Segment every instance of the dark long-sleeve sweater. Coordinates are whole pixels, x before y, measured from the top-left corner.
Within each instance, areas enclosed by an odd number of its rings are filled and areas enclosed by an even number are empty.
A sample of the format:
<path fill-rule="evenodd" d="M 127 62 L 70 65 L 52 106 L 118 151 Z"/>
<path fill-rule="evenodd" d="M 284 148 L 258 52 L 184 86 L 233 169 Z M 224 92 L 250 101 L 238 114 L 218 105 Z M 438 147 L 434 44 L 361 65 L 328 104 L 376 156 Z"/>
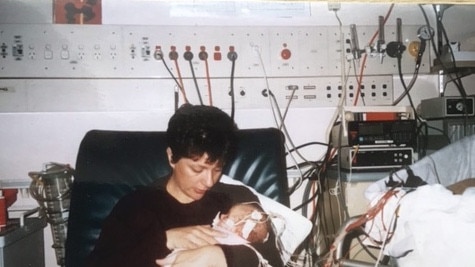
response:
<path fill-rule="evenodd" d="M 180 203 L 166 191 L 164 179 L 152 186 L 138 190 L 120 200 L 105 221 L 97 243 L 87 262 L 87 267 L 128 267 L 132 266 L 145 267 L 156 267 L 155 260 L 166 257 L 171 251 L 166 247 L 166 233 L 168 229 L 187 226 L 210 224 L 218 212 L 226 212 L 235 203 L 259 200 L 247 187 L 218 183 L 199 200 L 186 204 Z M 249 248 L 242 245 L 238 246 L 220 245 L 224 253 L 228 267 L 235 267 L 244 266 L 249 267 L 258 266 L 258 259 L 255 253 Z M 253 245 L 273 267 L 279 267 L 283 265 L 276 247 L 274 235 L 265 243 Z"/>

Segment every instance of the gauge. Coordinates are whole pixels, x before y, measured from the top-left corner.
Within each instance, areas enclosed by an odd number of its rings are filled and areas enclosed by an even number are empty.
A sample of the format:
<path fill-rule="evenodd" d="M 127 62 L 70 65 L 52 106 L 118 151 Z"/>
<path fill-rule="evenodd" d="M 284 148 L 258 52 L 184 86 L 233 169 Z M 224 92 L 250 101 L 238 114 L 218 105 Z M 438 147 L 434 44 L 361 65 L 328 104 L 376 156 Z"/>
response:
<path fill-rule="evenodd" d="M 433 28 L 430 27 L 426 25 L 423 26 L 419 28 L 417 33 L 419 38 L 423 40 L 429 40 L 433 38 L 434 32 Z"/>

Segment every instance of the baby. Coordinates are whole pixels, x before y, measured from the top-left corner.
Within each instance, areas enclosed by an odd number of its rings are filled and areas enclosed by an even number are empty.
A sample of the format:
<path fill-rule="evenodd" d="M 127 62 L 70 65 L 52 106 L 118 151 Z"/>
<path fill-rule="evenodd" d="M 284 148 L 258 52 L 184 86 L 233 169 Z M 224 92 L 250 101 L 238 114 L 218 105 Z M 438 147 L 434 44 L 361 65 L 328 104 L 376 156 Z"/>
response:
<path fill-rule="evenodd" d="M 227 233 L 227 236 L 223 238 L 217 238 L 217 241 L 221 244 L 226 244 L 231 245 L 236 244 L 259 243 L 263 243 L 268 239 L 270 228 L 270 222 L 268 214 L 266 214 L 260 205 L 256 202 L 247 202 L 243 203 L 238 203 L 232 206 L 226 214 L 222 214 L 218 213 L 213 221 L 213 228 Z"/>
<path fill-rule="evenodd" d="M 246 202 L 235 204 L 230 208 L 228 212 L 224 214 L 218 213 L 214 219 L 212 224 L 213 228 L 226 233 L 226 237 L 215 237 L 219 244 L 228 245 L 245 245 L 254 250 L 259 260 L 259 267 L 270 267 L 270 266 L 260 253 L 248 244 L 257 243 L 262 243 L 267 241 L 271 227 L 270 219 L 268 214 L 266 214 L 258 202 Z M 177 249 L 167 256 L 168 262 L 173 263 L 176 257 L 176 252 L 182 249 Z M 171 267 L 171 264 L 163 266 L 164 267 Z"/>

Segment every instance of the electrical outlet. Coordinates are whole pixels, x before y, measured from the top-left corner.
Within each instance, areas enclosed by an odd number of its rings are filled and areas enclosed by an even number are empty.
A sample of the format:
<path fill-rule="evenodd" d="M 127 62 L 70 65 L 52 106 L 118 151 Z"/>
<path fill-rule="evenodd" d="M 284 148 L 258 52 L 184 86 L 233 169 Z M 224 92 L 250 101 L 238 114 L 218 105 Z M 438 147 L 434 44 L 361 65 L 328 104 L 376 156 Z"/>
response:
<path fill-rule="evenodd" d="M 329 11 L 339 11 L 341 7 L 341 4 L 338 2 L 328 2 L 328 7 Z"/>

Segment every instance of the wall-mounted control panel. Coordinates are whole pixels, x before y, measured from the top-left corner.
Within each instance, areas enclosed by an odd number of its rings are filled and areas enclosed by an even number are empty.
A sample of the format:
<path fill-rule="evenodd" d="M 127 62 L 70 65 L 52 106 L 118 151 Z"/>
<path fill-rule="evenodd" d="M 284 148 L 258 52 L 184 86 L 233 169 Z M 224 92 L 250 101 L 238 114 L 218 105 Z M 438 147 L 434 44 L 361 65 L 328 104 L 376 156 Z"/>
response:
<path fill-rule="evenodd" d="M 343 94 L 342 73 L 348 74 L 346 95 L 348 105 L 357 97 L 365 105 L 382 105 L 393 104 L 393 75 L 398 73 L 397 59 L 384 55 L 375 57 L 369 54 L 362 72 L 360 65 L 362 60 L 351 60 L 352 49 L 350 27 L 343 27 L 343 38 L 337 26 L 260 26 L 256 27 L 240 26 L 134 26 L 115 25 L 5 24 L 0 26 L 0 79 L 163 79 L 168 84 L 179 84 L 190 92 L 197 86 L 204 90 L 211 87 L 222 89 L 217 94 L 229 95 L 230 80 L 234 80 L 235 92 L 241 99 L 265 96 L 269 88 L 283 105 L 291 97 L 299 107 L 336 106 Z M 377 30 L 377 26 L 360 26 L 358 30 L 359 45 L 363 48 Z M 418 25 L 402 27 L 403 42 L 407 45 L 417 40 Z M 402 71 L 408 75 L 414 72 L 415 58 L 406 52 L 402 56 Z M 386 28 L 386 41 L 396 40 L 396 26 Z M 418 73 L 428 73 L 430 69 L 428 52 Z M 363 78 L 359 89 L 357 77 L 363 72 Z"/>
<path fill-rule="evenodd" d="M 55 25 L 5 24 L 0 26 L 0 77 L 84 77 L 123 78 L 158 77 L 169 78 L 169 74 L 163 66 L 162 60 L 166 60 L 173 71 L 177 72 L 176 61 L 184 77 L 190 77 L 189 60 L 195 71 L 195 76 L 204 77 L 207 62 L 210 77 L 228 77 L 231 73 L 231 61 L 236 60 L 235 77 L 294 77 L 341 76 L 341 49 L 339 28 L 334 26 L 309 27 L 299 26 L 286 27 L 190 26 L 124 26 L 102 25 Z M 377 57 L 366 60 L 365 75 L 397 74 L 397 60 L 389 57 Z M 417 30 L 420 26 L 405 26 L 402 31 L 405 42 L 417 41 Z M 360 46 L 376 31 L 377 27 L 359 27 L 358 32 Z M 403 56 L 403 72 L 412 74 L 414 67 L 414 58 L 406 52 Z M 348 27 L 345 34 L 344 55 L 350 54 L 350 35 Z M 395 33 L 386 29 L 386 40 L 396 39 Z M 419 72 L 429 71 L 429 66 L 423 66 Z M 353 67 L 349 61 L 347 67 Z M 349 75 L 355 75 L 352 70 Z M 235 60 L 230 56 L 236 55 Z"/>

